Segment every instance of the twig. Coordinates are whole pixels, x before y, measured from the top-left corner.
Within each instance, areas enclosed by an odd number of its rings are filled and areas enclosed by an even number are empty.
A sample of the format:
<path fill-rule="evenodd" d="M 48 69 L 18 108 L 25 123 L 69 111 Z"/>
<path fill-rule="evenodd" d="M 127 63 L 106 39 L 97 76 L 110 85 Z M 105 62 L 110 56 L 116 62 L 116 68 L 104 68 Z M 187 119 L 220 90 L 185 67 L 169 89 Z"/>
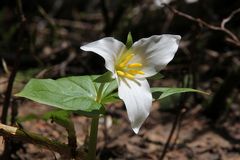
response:
<path fill-rule="evenodd" d="M 38 6 L 38 10 L 40 13 L 47 21 L 52 27 L 55 27 L 56 26 L 55 22 L 46 12 L 41 6 Z"/>
<path fill-rule="evenodd" d="M 20 20 L 22 24 L 25 22 L 26 22 L 26 18 L 23 12 L 22 5 L 22 1 L 21 0 L 17 0 L 17 7 L 19 14 Z"/>
<path fill-rule="evenodd" d="M 8 111 L 10 103 L 11 97 L 12 92 L 13 84 L 17 71 L 17 70 L 19 63 L 19 58 L 16 58 L 15 61 L 15 63 L 12 71 L 9 78 L 6 92 L 5 93 L 5 97 L 4 99 L 2 112 L 1 121 L 4 124 L 6 124 Z M 16 57 L 20 57 L 20 53 L 18 52 L 16 56 Z"/>
<path fill-rule="evenodd" d="M 225 40 L 227 41 L 239 47 L 240 47 L 240 38 L 231 31 L 229 29 L 225 28 L 225 24 L 229 21 L 230 21 L 233 16 L 239 12 L 240 12 L 240 8 L 232 12 L 228 18 L 223 19 L 220 26 L 210 24 L 203 20 L 199 18 L 196 18 L 192 16 L 182 12 L 166 4 L 164 4 L 169 10 L 173 12 L 173 13 L 190 20 L 197 23 L 202 27 L 203 26 L 212 30 L 220 31 L 228 35 L 227 39 Z"/>
<path fill-rule="evenodd" d="M 22 48 L 19 48 L 17 51 L 17 52 L 14 65 L 8 81 L 8 84 L 7 89 L 5 93 L 5 97 L 3 105 L 1 121 L 2 123 L 6 124 L 8 110 L 10 103 L 11 96 L 12 92 L 13 83 L 17 72 L 17 68 L 18 68 L 20 61 L 19 59 L 21 55 L 20 51 L 21 53 Z M 17 5 L 19 14 L 20 22 L 21 22 L 20 31 L 18 39 L 20 45 L 20 37 L 21 37 L 23 33 L 22 28 L 24 27 L 26 20 L 26 19 L 23 13 L 21 0 L 17 0 Z"/>
<path fill-rule="evenodd" d="M 23 43 L 23 35 L 26 28 L 26 20 L 25 16 L 23 12 L 22 5 L 22 1 L 20 0 L 16 0 L 18 13 L 20 24 L 18 35 L 17 43 L 18 45 L 15 56 L 13 69 L 10 75 L 8 82 L 7 89 L 5 93 L 5 97 L 4 99 L 2 113 L 1 121 L 4 125 L 5 124 L 7 123 L 7 119 L 8 111 L 10 104 L 12 93 L 13 84 L 15 79 L 18 68 L 18 67 L 20 64 L 21 57 L 23 48 L 22 49 Z M 12 156 L 10 155 L 18 149 L 13 149 L 13 145 L 14 142 L 10 140 L 5 138 L 4 147 L 4 151 L 2 155 L 1 156 L 2 159 L 8 159 Z M 16 116 L 17 111 L 17 107 L 16 109 L 12 104 L 12 115 Z M 14 121 L 15 117 L 12 117 L 12 122 Z M 16 144 L 16 143 L 14 144 L 15 146 Z"/>
<path fill-rule="evenodd" d="M 174 133 L 177 127 L 177 133 L 176 137 L 173 142 L 174 142 L 173 145 L 176 142 L 179 135 L 180 127 L 181 127 L 182 115 L 186 112 L 186 108 L 184 108 L 184 105 L 183 105 L 186 98 L 186 94 L 182 94 L 180 97 L 180 101 L 176 108 L 177 114 L 173 123 L 172 128 L 170 132 L 169 136 L 166 143 L 165 143 L 160 160 L 163 160 L 166 154 L 169 147 L 169 145 L 173 136 Z M 181 86 L 184 87 L 189 87 L 189 77 L 187 80 L 187 84 L 184 84 L 184 81 Z"/>
<path fill-rule="evenodd" d="M 223 19 L 221 24 L 221 28 L 225 28 L 226 23 L 227 23 L 238 13 L 240 13 L 240 8 L 237 9 L 233 11 L 232 12 L 227 18 Z"/>
<path fill-rule="evenodd" d="M 187 111 L 184 107 L 181 111 L 181 115 L 180 113 L 179 118 L 177 126 L 175 139 L 173 140 L 173 144 L 176 145 L 178 139 L 180 134 L 180 130 L 182 125 L 182 120 L 183 116 Z"/>
<path fill-rule="evenodd" d="M 68 27 L 69 27 L 82 30 L 99 30 L 98 28 L 100 27 L 95 27 L 92 25 L 88 23 L 84 22 L 71 20 L 63 19 L 58 19 L 54 18 L 56 19 L 52 19 L 50 20 L 55 21 L 53 22 L 59 26 Z"/>
<path fill-rule="evenodd" d="M 0 123 L 0 135 L 6 137 L 13 139 L 18 139 L 16 140 L 24 141 L 28 143 L 37 144 L 47 149 L 57 152 L 62 155 L 62 156 L 67 158 L 71 158 L 71 149 L 68 145 L 61 143 L 57 141 L 51 140 L 47 138 L 42 136 L 35 133 L 29 132 L 22 129 L 18 129 L 17 127 L 14 127 L 6 125 Z M 78 156 L 78 158 L 84 156 L 84 154 L 83 150 L 78 150 L 77 154 Z"/>
<path fill-rule="evenodd" d="M 166 154 L 169 147 L 169 145 L 173 135 L 178 123 L 181 113 L 181 111 L 179 111 L 175 118 L 175 120 L 174 120 L 172 128 L 168 137 L 167 141 L 164 146 L 161 156 L 159 159 L 159 160 L 163 160 Z"/>
<path fill-rule="evenodd" d="M 82 30 L 97 30 L 97 27 L 94 28 L 91 24 L 84 22 L 77 21 L 64 19 L 57 19 L 52 17 L 45 11 L 43 7 L 39 6 L 38 5 L 38 10 L 39 12 L 43 17 L 51 26 L 51 27 L 55 28 L 57 26 L 69 27 Z"/>

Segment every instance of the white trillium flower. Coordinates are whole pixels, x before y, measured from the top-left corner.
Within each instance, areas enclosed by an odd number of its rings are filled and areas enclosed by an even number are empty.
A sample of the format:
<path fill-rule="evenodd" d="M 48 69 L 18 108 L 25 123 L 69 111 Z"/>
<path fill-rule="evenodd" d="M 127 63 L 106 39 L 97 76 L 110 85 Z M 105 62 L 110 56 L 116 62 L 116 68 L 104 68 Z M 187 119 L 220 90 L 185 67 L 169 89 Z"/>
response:
<path fill-rule="evenodd" d="M 121 42 L 111 37 L 107 37 L 85 45 L 81 47 L 82 50 L 94 52 L 101 56 L 105 59 L 105 66 L 113 75 L 116 79 L 118 83 L 118 93 L 119 97 L 123 100 L 127 109 L 128 116 L 131 123 L 131 126 L 135 133 L 139 133 L 138 132 L 141 126 L 150 113 L 150 109 L 152 105 L 152 96 L 149 85 L 146 79 L 148 77 L 150 77 L 156 74 L 168 64 L 173 58 L 178 48 L 179 42 L 181 38 L 179 35 L 173 35 L 166 34 L 162 35 L 155 35 L 148 38 L 144 38 L 139 40 L 133 44 L 131 48 L 127 49 L 127 47 Z"/>

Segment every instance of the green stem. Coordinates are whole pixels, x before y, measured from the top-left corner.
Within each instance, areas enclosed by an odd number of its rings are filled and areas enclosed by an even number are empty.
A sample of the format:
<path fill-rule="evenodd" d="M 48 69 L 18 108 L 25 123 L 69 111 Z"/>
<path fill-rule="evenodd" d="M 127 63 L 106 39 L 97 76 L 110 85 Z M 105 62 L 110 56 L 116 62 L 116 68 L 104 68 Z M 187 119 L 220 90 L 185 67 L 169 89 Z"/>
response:
<path fill-rule="evenodd" d="M 96 158 L 96 151 L 97 139 L 98 129 L 99 117 L 95 117 L 93 118 L 92 118 L 90 134 L 88 148 L 88 155 L 87 159 L 90 160 L 95 160 Z M 99 87 L 97 94 L 96 102 L 100 103 L 101 101 L 103 88 L 104 88 L 105 83 L 101 83 L 101 85 Z"/>
<path fill-rule="evenodd" d="M 88 158 L 86 159 L 91 160 L 95 160 L 96 156 L 96 149 L 97 139 L 98 127 L 99 117 L 94 117 L 93 119 L 92 117 L 91 128 L 89 140 L 88 151 Z"/>
<path fill-rule="evenodd" d="M 104 88 L 105 83 L 101 83 L 98 89 L 97 94 L 96 102 L 100 103 L 101 101 L 103 88 Z"/>

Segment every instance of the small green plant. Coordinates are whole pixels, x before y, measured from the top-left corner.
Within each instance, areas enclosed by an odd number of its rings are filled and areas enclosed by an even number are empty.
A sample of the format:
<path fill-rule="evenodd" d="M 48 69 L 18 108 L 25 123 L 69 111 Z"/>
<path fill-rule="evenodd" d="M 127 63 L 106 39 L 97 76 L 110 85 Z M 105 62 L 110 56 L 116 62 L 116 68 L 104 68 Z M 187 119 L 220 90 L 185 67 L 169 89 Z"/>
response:
<path fill-rule="evenodd" d="M 72 139 L 74 145 L 73 150 L 77 148 L 74 141 L 75 135 L 74 127 L 70 120 L 69 115 L 73 112 L 83 116 L 91 117 L 92 121 L 88 145 L 87 159 L 91 160 L 95 159 L 98 127 L 98 121 L 100 116 L 104 116 L 105 110 L 105 105 L 108 103 L 113 103 L 117 100 L 123 100 L 127 110 L 128 115 L 133 131 L 137 134 L 142 124 L 149 115 L 153 100 L 158 100 L 177 93 L 190 92 L 195 92 L 204 93 L 201 91 L 189 88 L 150 88 L 147 78 L 154 76 L 172 60 L 178 48 L 179 42 L 181 37 L 177 35 L 155 35 L 148 38 L 144 38 L 134 43 L 133 42 L 131 34 L 129 32 L 126 45 L 116 39 L 109 37 L 87 44 L 81 47 L 82 50 L 93 52 L 101 56 L 105 59 L 105 67 L 109 71 L 102 75 L 91 75 L 67 77 L 55 80 L 49 79 L 31 79 L 20 93 L 15 96 L 24 97 L 28 99 L 60 109 L 61 110 L 57 112 L 44 117 L 50 117 L 59 124 L 65 127 L 68 132 L 70 140 Z"/>

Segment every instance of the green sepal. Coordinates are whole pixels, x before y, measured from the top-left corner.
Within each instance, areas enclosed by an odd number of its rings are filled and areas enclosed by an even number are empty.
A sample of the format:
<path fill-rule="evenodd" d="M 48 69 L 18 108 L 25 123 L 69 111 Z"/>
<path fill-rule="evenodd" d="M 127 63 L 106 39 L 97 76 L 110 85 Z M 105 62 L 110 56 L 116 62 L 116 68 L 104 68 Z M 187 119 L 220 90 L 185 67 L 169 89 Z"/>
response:
<path fill-rule="evenodd" d="M 127 38 L 126 45 L 127 49 L 131 48 L 133 43 L 133 39 L 131 33 L 132 32 L 129 32 Z"/>

